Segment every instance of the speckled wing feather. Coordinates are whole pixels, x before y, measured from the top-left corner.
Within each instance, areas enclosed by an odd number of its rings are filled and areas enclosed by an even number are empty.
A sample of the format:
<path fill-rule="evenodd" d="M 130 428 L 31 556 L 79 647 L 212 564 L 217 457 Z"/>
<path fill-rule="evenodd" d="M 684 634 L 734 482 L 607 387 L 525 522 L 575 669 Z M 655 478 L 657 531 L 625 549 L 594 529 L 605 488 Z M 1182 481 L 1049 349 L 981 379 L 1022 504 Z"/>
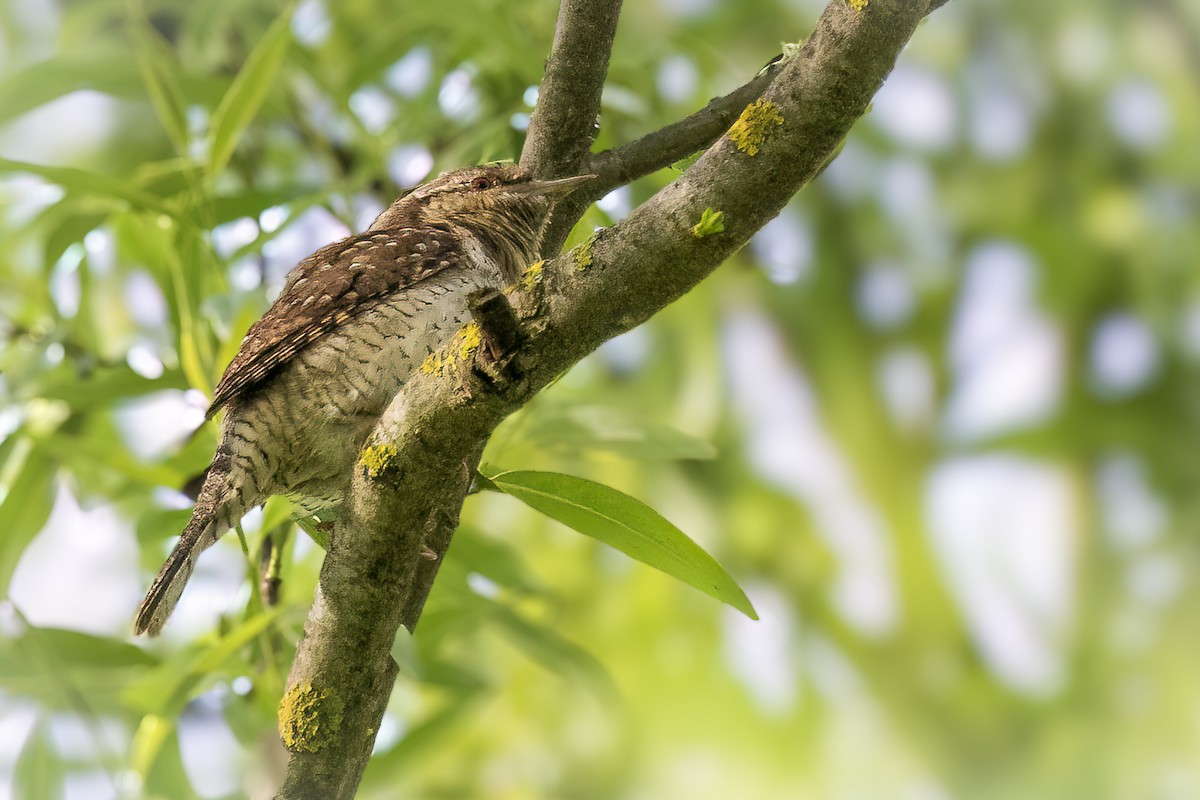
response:
<path fill-rule="evenodd" d="M 289 275 L 283 291 L 265 315 L 251 326 L 238 352 L 225 371 L 208 412 L 209 417 L 273 375 L 296 354 L 388 296 L 461 263 L 452 236 L 443 230 L 405 228 L 381 232 L 371 232 L 353 236 L 325 247 L 302 261 Z"/>

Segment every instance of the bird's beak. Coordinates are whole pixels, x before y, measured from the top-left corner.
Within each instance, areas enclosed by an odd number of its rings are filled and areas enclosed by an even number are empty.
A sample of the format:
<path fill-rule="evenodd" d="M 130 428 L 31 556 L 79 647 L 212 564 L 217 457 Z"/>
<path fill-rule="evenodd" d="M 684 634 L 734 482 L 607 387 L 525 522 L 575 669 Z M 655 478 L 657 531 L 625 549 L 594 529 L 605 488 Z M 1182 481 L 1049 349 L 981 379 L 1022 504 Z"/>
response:
<path fill-rule="evenodd" d="M 589 183 L 599 177 L 593 174 L 589 174 L 548 180 L 534 180 L 521 184 L 510 185 L 506 190 L 524 193 L 532 193 L 562 196 L 585 184 Z"/>

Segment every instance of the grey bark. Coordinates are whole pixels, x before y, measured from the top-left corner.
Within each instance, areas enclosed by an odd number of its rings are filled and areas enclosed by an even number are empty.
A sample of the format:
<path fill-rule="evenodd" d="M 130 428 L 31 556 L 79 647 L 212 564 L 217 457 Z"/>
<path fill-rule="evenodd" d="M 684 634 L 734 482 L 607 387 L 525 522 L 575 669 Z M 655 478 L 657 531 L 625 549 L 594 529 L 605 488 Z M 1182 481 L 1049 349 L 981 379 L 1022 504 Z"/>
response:
<path fill-rule="evenodd" d="M 280 798 L 351 798 L 361 778 L 397 672 L 389 650 L 400 623 L 413 628 L 449 542 L 483 445 L 496 425 L 557 376 L 606 340 L 637 325 L 697 284 L 771 218 L 822 168 L 892 68 L 899 53 L 931 5 L 930 0 L 871 0 L 858 10 L 843 0 L 832 0 L 801 51 L 781 64 L 761 95 L 759 141 L 722 135 L 681 177 L 583 248 L 553 259 L 508 293 L 520 321 L 522 340 L 514 353 L 504 355 L 506 370 L 494 370 L 495 355 L 483 348 L 445 374 L 417 373 L 403 389 L 376 428 L 355 475 L 349 515 L 336 529 L 289 680 L 289 695 L 311 698 L 311 718 L 318 722 L 311 749 L 293 749 Z M 573 142 L 554 144 L 555 128 L 545 125 L 545 140 L 525 148 L 539 174 L 554 176 L 583 170 L 591 163 L 574 122 L 562 134 Z M 618 5 L 565 1 L 555 43 L 573 41 L 567 15 L 593 6 L 615 12 Z M 692 230 L 706 209 L 723 213 L 724 231 L 700 237 Z M 608 50 L 590 70 L 571 65 L 594 93 Z"/>
<path fill-rule="evenodd" d="M 539 178 L 564 177 L 571 174 L 583 163 L 597 132 L 601 96 L 622 3 L 621 0 L 562 0 L 554 40 L 526 137 L 520 161 Z"/>

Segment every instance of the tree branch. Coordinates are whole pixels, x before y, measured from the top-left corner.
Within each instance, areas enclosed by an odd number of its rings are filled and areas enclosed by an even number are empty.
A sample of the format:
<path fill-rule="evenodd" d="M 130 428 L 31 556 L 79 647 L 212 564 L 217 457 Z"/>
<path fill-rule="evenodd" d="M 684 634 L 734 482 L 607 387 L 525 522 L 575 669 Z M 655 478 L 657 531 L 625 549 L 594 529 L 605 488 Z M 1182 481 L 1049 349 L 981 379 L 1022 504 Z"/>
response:
<path fill-rule="evenodd" d="M 351 798 L 371 750 L 397 670 L 389 652 L 399 624 L 414 625 L 445 552 L 482 447 L 497 424 L 562 372 L 608 339 L 637 325 L 697 284 L 769 220 L 823 165 L 866 107 L 929 6 L 929 0 L 873 0 L 860 11 L 843 0 L 832 0 L 800 52 L 782 64 L 776 79 L 709 150 L 677 180 L 583 248 L 531 269 L 510 293 L 524 335 L 518 351 L 524 371 L 515 382 L 485 378 L 475 364 L 480 355 L 456 340 L 446 348 L 458 358 L 445 375 L 419 370 L 394 399 L 358 460 L 347 517 L 335 531 L 281 707 L 281 731 L 292 754 L 281 798 Z M 694 228 L 706 209 L 723 214 L 724 230 L 708 232 Z"/>
<path fill-rule="evenodd" d="M 557 208 L 544 236 L 543 253 L 551 256 L 559 251 L 574 224 L 588 207 L 613 189 L 665 167 L 708 146 L 725 132 L 743 108 L 762 94 L 770 84 L 783 62 L 775 61 L 752 80 L 727 95 L 712 100 L 702 109 L 676 122 L 632 142 L 586 158 L 573 169 L 576 174 L 596 174 L 598 179 L 570 196 Z"/>
<path fill-rule="evenodd" d="M 573 175 L 586 157 L 595 138 L 602 91 L 622 4 L 621 0 L 562 0 L 554 40 L 535 108 L 527 132 L 520 163 L 542 179 Z"/>
<path fill-rule="evenodd" d="M 670 165 L 708 146 L 726 131 L 744 107 L 761 96 L 777 74 L 782 62 L 776 62 L 752 80 L 726 95 L 713 99 L 702 109 L 674 123 L 628 143 L 592 156 L 588 163 L 587 171 L 598 175 L 598 180 L 586 188 L 596 200 L 613 189 Z"/>

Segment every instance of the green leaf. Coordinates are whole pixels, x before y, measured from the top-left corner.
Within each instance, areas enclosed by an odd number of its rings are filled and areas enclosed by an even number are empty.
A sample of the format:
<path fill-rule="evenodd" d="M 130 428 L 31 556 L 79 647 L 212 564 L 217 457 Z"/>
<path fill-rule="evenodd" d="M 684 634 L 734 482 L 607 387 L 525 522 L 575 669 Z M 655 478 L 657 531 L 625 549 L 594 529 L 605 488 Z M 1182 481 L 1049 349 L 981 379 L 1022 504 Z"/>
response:
<path fill-rule="evenodd" d="M 179 535 L 189 520 L 193 510 L 189 509 L 160 509 L 148 510 L 139 516 L 136 528 L 136 535 L 141 546 L 145 563 L 156 570 L 163 560 L 160 545 L 171 537 Z"/>
<path fill-rule="evenodd" d="M 186 103 L 179 82 L 175 61 L 170 48 L 147 21 L 143 20 L 133 27 L 132 31 L 138 68 L 152 105 L 159 120 L 178 153 L 186 155 L 188 143 L 188 127 L 186 117 Z"/>
<path fill-rule="evenodd" d="M 476 572 L 499 585 L 527 593 L 539 593 L 544 590 L 537 578 L 530 573 L 519 553 L 507 543 L 485 535 L 467 526 L 460 526 L 454 535 L 447 557 L 448 561 L 457 563 L 468 572 Z"/>
<path fill-rule="evenodd" d="M 0 503 L 0 518 L 3 522 L 3 531 L 0 537 L 0 587 L 6 592 L 13 573 L 24 550 L 46 523 L 54 503 L 54 480 L 57 464 L 40 449 L 36 449 L 32 441 L 25 439 L 18 444 L 0 472 L 0 491 L 6 490 Z M 7 474 L 12 476 L 10 480 L 4 480 Z"/>
<path fill-rule="evenodd" d="M 92 436 L 69 437 L 65 436 L 52 436 L 40 441 L 40 448 L 47 454 L 55 458 L 77 478 L 99 474 L 103 476 L 119 476 L 130 484 L 139 484 L 145 487 L 170 486 L 181 486 L 186 477 L 170 466 L 143 462 L 133 456 L 124 447 L 114 447 L 110 441 Z"/>
<path fill-rule="evenodd" d="M 611 703 L 619 699 L 619 692 L 614 681 L 602 663 L 593 655 L 585 649 L 563 637 L 550 628 L 534 624 L 519 616 L 510 609 L 497 603 L 491 603 L 492 609 L 491 618 L 496 621 L 508 640 L 522 650 L 532 659 L 549 671 L 566 678 L 578 677 L 605 701 Z"/>
<path fill-rule="evenodd" d="M 71 245 L 83 241 L 86 234 L 104 222 L 109 215 L 109 211 L 100 212 L 94 210 L 96 202 L 91 198 L 73 194 L 67 196 L 59 203 L 48 208 L 39 218 L 39 222 L 48 223 L 48 231 L 44 240 L 44 257 L 43 262 L 46 270 L 51 269 Z"/>
<path fill-rule="evenodd" d="M 486 695 L 483 691 L 468 689 L 453 694 L 446 705 L 406 731 L 402 739 L 391 749 L 374 754 L 370 762 L 370 767 L 364 778 L 364 790 L 373 785 L 380 788 L 383 796 L 395 796 L 397 781 L 410 779 L 414 767 L 444 751 L 447 744 L 455 741 L 455 736 L 469 719 L 480 710 L 480 702 Z"/>
<path fill-rule="evenodd" d="M 145 782 L 154 767 L 165 744 L 175 733 L 174 722 L 167 715 L 147 714 L 141 720 L 131 740 L 129 760 L 131 769 Z"/>
<path fill-rule="evenodd" d="M 278 527 L 294 521 L 297 513 L 301 511 L 286 498 L 278 495 L 270 498 L 263 506 L 263 518 L 261 529 L 265 532 L 270 532 Z"/>
<path fill-rule="evenodd" d="M 552 449 L 572 451 L 583 449 L 601 450 L 636 459 L 682 460 L 687 459 L 712 459 L 717 451 L 711 444 L 651 419 L 628 413 L 619 409 L 605 406 L 572 406 L 542 411 L 532 411 L 532 417 L 519 435 L 521 441 L 534 444 L 540 449 Z"/>
<path fill-rule="evenodd" d="M 715 211 L 711 208 L 705 208 L 702 213 L 700 220 L 693 226 L 692 231 L 693 235 L 697 238 L 704 238 L 725 231 L 724 220 L 724 214 L 720 211 Z"/>
<path fill-rule="evenodd" d="M 438 655 L 425 642 L 418 643 L 407 629 L 401 625 L 394 638 L 391 654 L 400 669 L 400 674 L 408 678 L 426 685 L 433 685 L 460 690 L 474 690 L 486 687 L 488 683 L 483 676 L 473 669 Z"/>
<path fill-rule="evenodd" d="M 46 726 L 40 718 L 27 738 L 15 765 L 13 775 L 13 791 L 15 797 L 48 800 L 63 796 L 64 787 L 63 783 L 64 769 L 60 759 L 47 740 Z"/>
<path fill-rule="evenodd" d="M 87 55 L 77 57 L 64 55 L 60 52 L 57 57 L 36 62 L 25 68 L 9 74 L 0 85 L 0 122 L 5 122 L 46 103 L 75 91 L 88 89 L 119 97 L 135 98 L 140 92 L 136 69 L 123 54 L 99 57 Z"/>
<path fill-rule="evenodd" d="M 212 121 L 212 137 L 209 158 L 209 173 L 211 178 L 219 174 L 230 158 L 243 131 L 260 109 L 284 59 L 290 42 L 290 20 L 293 12 L 290 8 L 275 20 L 251 53 L 217 108 Z"/>
<path fill-rule="evenodd" d="M 169 250 L 166 259 L 177 312 L 179 316 L 179 343 L 178 348 L 181 369 L 191 387 L 199 389 L 211 398 L 214 385 L 207 365 L 212 363 L 212 354 L 206 346 L 208 340 L 199 329 L 197 314 L 198 300 L 190 287 L 189 272 L 180 253 Z M 187 241 L 179 241 L 180 245 L 193 245 L 192 237 L 187 237 Z"/>
<path fill-rule="evenodd" d="M 130 707 L 140 711 L 172 717 L 177 716 L 194 694 L 201 683 L 223 672 L 229 663 L 243 647 L 266 630 L 283 611 L 281 606 L 252 617 L 241 623 L 226 635 L 199 649 L 184 651 L 129 684 L 123 694 L 123 699 Z"/>
<path fill-rule="evenodd" d="M 497 489 L 518 499 L 542 513 L 692 586 L 757 620 L 757 615 L 743 591 L 722 567 L 681 531 L 645 504 L 612 488 L 585 479 L 557 473 L 533 471 L 508 471 L 485 475 Z"/>
<path fill-rule="evenodd" d="M 101 637 L 67 629 L 36 627 L 30 627 L 19 637 L 6 641 L 0 649 L 0 653 L 7 653 L 14 647 L 18 652 L 23 645 L 21 640 L 28 638 L 31 646 L 41 657 L 67 666 L 73 671 L 84 669 L 119 669 L 131 667 L 148 667 L 158 663 L 158 659 L 135 645 L 115 639 Z"/>
<path fill-rule="evenodd" d="M 96 713 L 117 712 L 123 710 L 117 694 L 132 677 L 158 662 L 155 657 L 128 643 L 66 630 L 28 626 L 19 636 L 11 638 L 0 637 L 0 690 L 7 694 L 36 700 L 43 709 L 79 711 L 74 699 L 75 693 L 86 697 L 89 711 Z"/>
<path fill-rule="evenodd" d="M 330 537 L 328 532 L 320 528 L 321 521 L 314 516 L 307 516 L 305 517 L 299 517 L 295 519 L 298 526 L 320 547 L 324 550 L 328 551 L 330 541 Z"/>
<path fill-rule="evenodd" d="M 162 726 L 152 724 L 148 726 L 144 720 L 137 730 L 130 749 L 130 763 L 143 778 L 145 798 L 169 798 L 173 800 L 192 800 L 199 797 L 192 787 L 183 764 L 177 733 L 172 723 Z M 154 756 L 146 770 L 136 769 L 148 753 Z"/>
<path fill-rule="evenodd" d="M 0 172 L 19 172 L 37 175 L 70 191 L 122 200 L 136 207 L 175 217 L 177 213 L 165 203 L 163 199 L 136 186 L 105 174 L 67 167 L 56 167 L 0 158 Z"/>
<path fill-rule="evenodd" d="M 187 389 L 181 373 L 173 370 L 158 378 L 150 379 L 136 373 L 125 364 L 114 366 L 101 366 L 89 374 L 86 383 L 73 375 L 57 376 L 38 387 L 37 395 L 42 398 L 64 400 L 75 411 L 95 411 L 114 405 L 117 401 L 133 398 L 168 389 Z"/>
<path fill-rule="evenodd" d="M 295 203 L 298 199 L 314 194 L 314 187 L 294 187 L 271 190 L 248 188 L 234 193 L 221 195 L 212 199 L 213 224 L 219 224 L 243 217 L 258 217 L 266 208 Z M 302 208 L 307 208 L 325 199 L 331 190 L 331 186 L 320 187 L 315 202 L 305 201 L 298 205 Z"/>

